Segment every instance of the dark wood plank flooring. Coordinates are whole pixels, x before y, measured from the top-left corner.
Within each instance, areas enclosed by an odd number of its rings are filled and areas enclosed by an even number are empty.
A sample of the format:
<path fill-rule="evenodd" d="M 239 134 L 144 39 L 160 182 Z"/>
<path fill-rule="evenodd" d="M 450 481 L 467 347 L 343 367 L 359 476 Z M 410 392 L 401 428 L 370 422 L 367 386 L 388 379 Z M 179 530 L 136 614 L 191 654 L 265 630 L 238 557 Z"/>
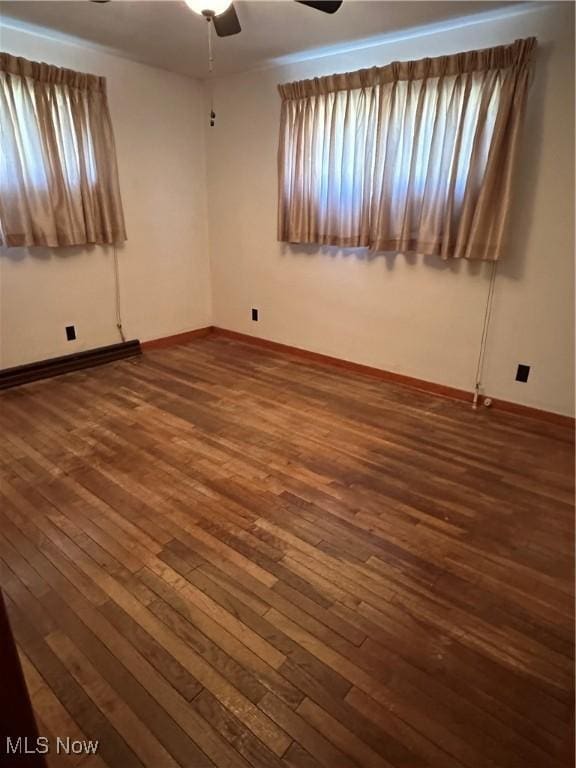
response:
<path fill-rule="evenodd" d="M 185 768 L 426 768 L 555 768 L 573 765 L 573 442 L 566 428 L 496 412 L 473 412 L 469 406 L 216 337 L 7 391 L 0 396 L 0 580 L 41 734 L 99 741 L 97 755 L 48 755 L 51 766 Z"/>

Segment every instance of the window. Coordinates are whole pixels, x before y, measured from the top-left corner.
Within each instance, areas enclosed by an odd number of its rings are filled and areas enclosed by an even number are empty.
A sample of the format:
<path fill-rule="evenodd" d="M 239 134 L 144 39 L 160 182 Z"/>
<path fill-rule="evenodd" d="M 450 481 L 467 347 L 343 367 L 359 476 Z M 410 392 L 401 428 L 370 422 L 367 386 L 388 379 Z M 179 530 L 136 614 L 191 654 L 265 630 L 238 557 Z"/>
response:
<path fill-rule="evenodd" d="M 0 123 L 2 134 L 0 154 L 0 243 L 9 246 L 64 246 L 95 243 L 117 243 L 126 239 L 118 180 L 113 136 L 104 79 L 14 57 L 0 53 Z"/>
<path fill-rule="evenodd" d="M 512 166 L 528 83 L 529 58 L 536 41 L 532 38 L 508 46 L 412 62 L 396 63 L 380 68 L 281 85 L 282 106 L 279 151 L 279 240 L 294 243 L 315 243 L 352 247 L 367 247 L 377 251 L 408 251 L 452 257 L 497 259 L 500 254 Z"/>

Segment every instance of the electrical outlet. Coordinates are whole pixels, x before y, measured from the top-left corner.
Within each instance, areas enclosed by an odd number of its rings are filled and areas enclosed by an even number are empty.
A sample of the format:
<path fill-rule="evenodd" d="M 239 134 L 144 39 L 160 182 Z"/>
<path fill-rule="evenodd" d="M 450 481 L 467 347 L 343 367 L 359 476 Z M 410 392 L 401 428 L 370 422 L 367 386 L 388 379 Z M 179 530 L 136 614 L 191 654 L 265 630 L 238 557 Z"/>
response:
<path fill-rule="evenodd" d="M 68 341 L 76 340 L 76 330 L 74 325 L 70 325 L 65 327 L 66 337 Z"/>
<path fill-rule="evenodd" d="M 251 313 L 252 321 L 258 321 L 259 319 L 259 310 L 256 308 L 252 308 Z"/>
<path fill-rule="evenodd" d="M 530 371 L 530 366 L 523 364 L 518 364 L 515 380 L 518 382 L 527 383 Z"/>

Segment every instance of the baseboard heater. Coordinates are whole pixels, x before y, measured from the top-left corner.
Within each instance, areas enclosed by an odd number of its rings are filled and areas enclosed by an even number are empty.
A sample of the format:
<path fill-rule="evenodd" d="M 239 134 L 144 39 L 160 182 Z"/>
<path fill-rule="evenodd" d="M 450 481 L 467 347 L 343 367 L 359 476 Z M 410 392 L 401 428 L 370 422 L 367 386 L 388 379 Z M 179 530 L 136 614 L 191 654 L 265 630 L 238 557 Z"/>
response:
<path fill-rule="evenodd" d="M 37 380 L 56 376 L 85 368 L 92 367 L 142 354 L 139 340 L 132 340 L 126 342 L 115 344 L 81 352 L 10 368 L 0 371 L 0 389 L 5 389 Z"/>

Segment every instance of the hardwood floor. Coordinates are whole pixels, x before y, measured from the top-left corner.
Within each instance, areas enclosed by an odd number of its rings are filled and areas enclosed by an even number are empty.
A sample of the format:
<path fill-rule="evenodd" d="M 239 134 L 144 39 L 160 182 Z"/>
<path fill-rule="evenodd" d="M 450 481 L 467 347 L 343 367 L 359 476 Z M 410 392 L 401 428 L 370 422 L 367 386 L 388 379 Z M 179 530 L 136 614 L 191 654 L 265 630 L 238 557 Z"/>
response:
<path fill-rule="evenodd" d="M 573 765 L 573 443 L 568 429 L 503 413 L 473 412 L 469 406 L 212 336 L 189 344 L 1 393 L 0 580 L 41 734 L 99 741 L 96 755 L 48 755 L 51 766 L 286 768 L 555 768 Z"/>

